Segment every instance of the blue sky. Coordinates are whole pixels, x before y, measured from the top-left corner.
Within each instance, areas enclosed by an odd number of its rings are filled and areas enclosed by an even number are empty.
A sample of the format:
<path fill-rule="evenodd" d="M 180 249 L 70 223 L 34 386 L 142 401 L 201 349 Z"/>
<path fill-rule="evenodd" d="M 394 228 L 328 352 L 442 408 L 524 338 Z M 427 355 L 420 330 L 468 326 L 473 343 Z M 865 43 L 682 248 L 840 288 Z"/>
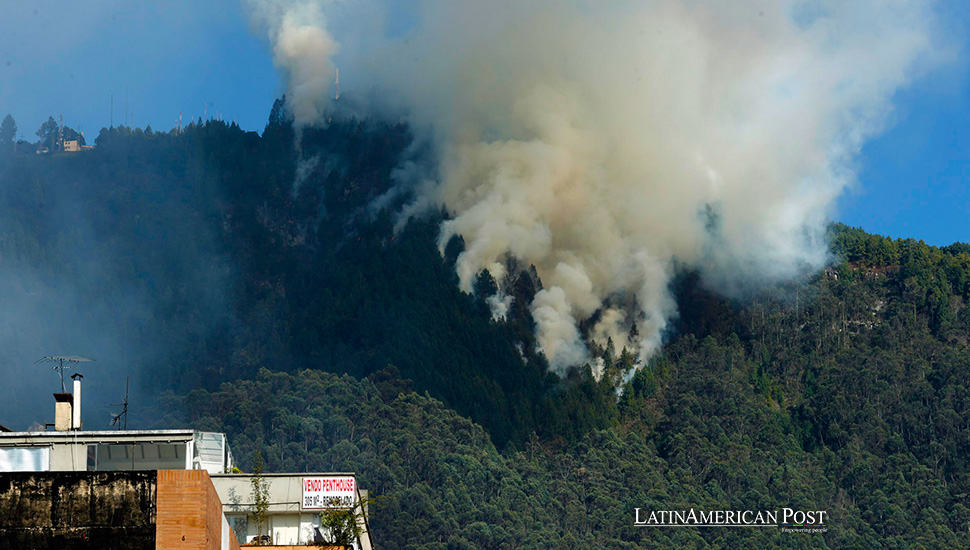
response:
<path fill-rule="evenodd" d="M 282 91 L 266 45 L 252 34 L 239 0 L 173 1 L 145 3 L 111 0 L 79 2 L 51 0 L 42 2 L 6 2 L 0 10 L 0 115 L 12 114 L 26 140 L 35 140 L 34 132 L 47 117 L 62 115 L 67 126 L 80 127 L 90 140 L 111 120 L 110 97 L 114 95 L 114 124 L 124 124 L 126 87 L 128 110 L 135 126 L 166 130 L 174 126 L 181 110 L 185 122 L 202 116 L 206 102 L 210 116 L 219 115 L 250 130 L 262 130 L 274 98 Z M 839 200 L 832 219 L 894 237 L 913 237 L 938 246 L 970 239 L 970 83 L 967 44 L 955 44 L 957 59 L 897 93 L 892 127 L 865 146 L 858 161 L 858 184 Z M 970 23 L 970 6 L 962 1 L 940 3 L 943 20 L 957 30 L 949 35 L 963 38 Z"/>
<path fill-rule="evenodd" d="M 114 124 L 125 123 L 125 96 L 135 126 L 168 130 L 175 125 L 181 110 L 185 119 L 202 117 L 207 102 L 209 115 L 221 114 L 226 121 L 236 120 L 245 129 L 263 130 L 272 102 L 282 89 L 265 45 L 251 33 L 239 0 L 174 1 L 142 3 L 111 0 L 77 2 L 55 1 L 5 3 L 0 12 L 0 113 L 12 113 L 26 139 L 35 141 L 34 131 L 49 117 L 63 114 L 65 125 L 81 128 L 89 139 L 96 137 L 101 127 L 108 126 L 111 118 L 110 99 L 114 95 Z"/>
<path fill-rule="evenodd" d="M 955 241 L 970 242 L 970 109 L 967 60 L 965 53 L 953 65 L 918 82 L 896 95 L 895 126 L 865 145 L 859 163 L 859 183 L 841 198 L 835 219 L 877 233 L 897 238 L 913 237 L 934 245 L 946 245 Z"/>

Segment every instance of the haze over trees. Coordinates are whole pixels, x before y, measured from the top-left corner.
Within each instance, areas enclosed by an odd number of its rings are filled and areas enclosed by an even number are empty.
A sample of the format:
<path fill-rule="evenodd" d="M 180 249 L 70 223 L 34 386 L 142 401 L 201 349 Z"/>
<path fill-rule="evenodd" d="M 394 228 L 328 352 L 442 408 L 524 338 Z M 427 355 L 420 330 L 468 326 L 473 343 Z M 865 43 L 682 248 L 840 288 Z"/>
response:
<path fill-rule="evenodd" d="M 531 266 L 512 265 L 505 285 L 516 297 L 505 321 L 495 322 L 483 298 L 497 282 L 487 270 L 478 274 L 475 294 L 460 292 L 453 264 L 465 243 L 455 236 L 439 254 L 437 239 L 443 211 L 394 231 L 394 204 L 374 208 L 412 142 L 407 126 L 346 117 L 302 134 L 300 153 L 282 102 L 277 102 L 262 136 L 215 120 L 191 124 L 180 134 L 122 127 L 102 130 L 95 150 L 76 155 L 3 157 L 0 164 L 0 266 L 8 293 L 0 296 L 5 311 L 28 311 L 31 299 L 56 308 L 71 323 L 24 323 L 42 332 L 99 338 L 107 374 L 115 362 L 136 365 L 141 392 L 166 390 L 150 410 L 133 411 L 133 425 L 226 431 L 243 462 L 261 453 L 268 471 L 356 470 L 362 486 L 381 496 L 370 520 L 377 540 L 386 548 L 661 548 L 818 547 L 963 548 L 970 519 L 970 244 L 938 248 L 910 239 L 891 240 L 838 224 L 829 227 L 833 263 L 822 272 L 732 302 L 705 289 L 697 273 L 681 269 L 671 285 L 681 313 L 658 355 L 634 375 L 632 354 L 609 343 L 589 343 L 603 376 L 582 365 L 563 376 L 553 375 L 536 347 L 532 317 L 525 307 L 543 283 Z M 632 524 L 636 509 L 826 509 L 830 512 L 828 534 L 795 536 L 772 529 L 635 529 Z M 0 355 L 24 334 L 0 329 Z"/>

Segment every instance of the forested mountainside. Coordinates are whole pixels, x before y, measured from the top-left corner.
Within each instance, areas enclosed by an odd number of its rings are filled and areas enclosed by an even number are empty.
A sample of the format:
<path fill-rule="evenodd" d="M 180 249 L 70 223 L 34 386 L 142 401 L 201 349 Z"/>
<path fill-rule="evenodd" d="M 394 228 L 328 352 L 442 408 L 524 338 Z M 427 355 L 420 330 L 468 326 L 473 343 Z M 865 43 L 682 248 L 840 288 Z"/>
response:
<path fill-rule="evenodd" d="M 620 385 L 634 358 L 608 344 L 594 349 L 606 366 L 600 381 L 583 367 L 562 378 L 550 373 L 535 344 L 526 304 L 543 283 L 529 266 L 513 266 L 515 306 L 506 321 L 494 322 L 481 298 L 496 284 L 487 272 L 479 277 L 477 297 L 459 291 L 452 264 L 464 244 L 456 237 L 440 255 L 436 242 L 444 211 L 394 232 L 393 208 L 377 211 L 370 206 L 385 191 L 411 140 L 407 127 L 353 119 L 304 133 L 298 156 L 291 128 L 278 102 L 262 135 L 217 122 L 192 125 L 181 134 L 115 128 L 101 132 L 94 150 L 71 155 L 0 156 L 0 259 L 8 294 L 56 295 L 69 284 L 74 308 L 100 323 L 103 308 L 120 309 L 111 331 L 136 350 L 141 386 L 168 388 L 160 402 L 132 419 L 154 427 L 184 425 L 227 432 L 244 463 L 261 451 L 270 470 L 357 470 L 362 486 L 383 496 L 371 523 L 383 548 L 669 548 L 808 547 L 965 548 L 970 527 L 970 394 L 970 245 L 959 243 L 938 249 L 913 240 L 891 240 L 837 224 L 831 227 L 832 266 L 802 280 L 730 301 L 706 290 L 695 273 L 680 272 L 673 286 L 681 314 L 661 351 L 625 385 Z M 799 536 L 761 529 L 634 529 L 636 509 L 769 509 L 796 507 L 830 509 L 828 534 Z"/>
<path fill-rule="evenodd" d="M 567 440 L 535 436 L 497 451 L 488 433 L 432 397 L 415 393 L 390 370 L 361 379 L 309 370 L 292 374 L 262 370 L 250 380 L 224 384 L 220 390 L 167 396 L 160 410 L 172 412 L 162 423 L 228 430 L 241 457 L 260 451 L 272 470 L 357 470 L 363 485 L 383 496 L 372 520 L 376 536 L 389 548 L 967 548 L 970 430 L 970 354 L 967 349 L 966 279 L 968 258 L 963 244 L 940 250 L 910 241 L 895 242 L 836 225 L 832 247 L 848 259 L 794 289 L 776 289 L 742 304 L 731 304 L 698 290 L 681 292 L 684 313 L 679 331 L 649 367 L 639 372 L 609 412 L 610 425 Z M 650 529 L 633 527 L 633 509 L 772 509 L 811 506 L 821 502 L 831 513 L 828 534 L 799 537 L 763 529 Z M 880 254 L 899 263 L 881 264 Z"/>
<path fill-rule="evenodd" d="M 484 301 L 459 291 L 453 265 L 463 243 L 454 238 L 442 256 L 437 246 L 439 215 L 414 222 L 395 236 L 390 212 L 371 210 L 372 201 L 391 187 L 390 175 L 411 139 L 405 127 L 353 120 L 306 132 L 301 141 L 302 158 L 294 152 L 294 134 L 279 101 L 262 136 L 219 122 L 191 125 L 180 135 L 122 128 L 102 131 L 95 150 L 72 155 L 20 155 L 0 160 L 0 207 L 4 213 L 0 251 L 18 291 L 43 296 L 71 295 L 71 318 L 81 318 L 86 331 L 111 329 L 129 352 L 124 361 L 142 370 L 144 387 L 168 387 L 182 391 L 199 388 L 216 389 L 224 381 L 253 375 L 262 365 L 289 371 L 311 367 L 362 377 L 393 365 L 403 377 L 489 429 L 497 444 L 525 441 L 534 430 L 545 437 L 574 438 L 591 428 L 609 426 L 615 413 L 613 392 L 587 382 L 579 372 L 565 383 L 548 373 L 545 358 L 536 353 L 527 305 L 542 282 L 527 270 L 519 275 L 514 291 L 521 297 L 507 324 L 493 324 Z M 296 191 L 297 165 L 310 166 Z M 59 304 L 51 304 L 50 321 L 56 322 Z M 484 272 L 479 285 L 495 284 Z"/>

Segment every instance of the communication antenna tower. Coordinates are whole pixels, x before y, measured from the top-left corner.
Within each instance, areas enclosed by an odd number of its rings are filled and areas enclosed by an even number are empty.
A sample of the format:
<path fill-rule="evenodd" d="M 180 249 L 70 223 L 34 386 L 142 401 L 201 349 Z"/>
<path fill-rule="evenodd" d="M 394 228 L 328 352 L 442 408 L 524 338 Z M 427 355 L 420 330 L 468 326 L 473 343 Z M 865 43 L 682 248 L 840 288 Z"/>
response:
<path fill-rule="evenodd" d="M 113 403 L 108 406 L 119 406 L 123 407 L 121 412 L 117 414 L 112 414 L 111 425 L 116 426 L 123 430 L 127 430 L 127 420 L 129 396 L 129 378 L 126 376 L 126 389 L 125 398 L 122 403 Z"/>
<path fill-rule="evenodd" d="M 335 68 L 335 93 L 334 100 L 338 100 L 340 96 L 339 83 L 339 68 Z"/>
<path fill-rule="evenodd" d="M 46 356 L 36 361 L 35 364 L 44 363 L 53 363 L 52 369 L 59 372 L 60 379 L 62 388 L 62 392 L 66 392 L 66 388 L 64 380 L 64 369 L 71 368 L 77 363 L 95 361 L 93 359 L 77 355 L 70 356 Z"/>

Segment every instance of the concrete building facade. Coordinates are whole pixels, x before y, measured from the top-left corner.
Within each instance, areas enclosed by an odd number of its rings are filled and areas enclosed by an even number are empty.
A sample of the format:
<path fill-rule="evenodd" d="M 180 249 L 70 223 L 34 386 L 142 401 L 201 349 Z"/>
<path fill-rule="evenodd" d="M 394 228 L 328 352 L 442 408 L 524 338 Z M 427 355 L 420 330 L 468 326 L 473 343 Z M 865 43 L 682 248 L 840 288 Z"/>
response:
<path fill-rule="evenodd" d="M 0 432 L 0 472 L 27 471 L 106 471 L 174 469 L 205 470 L 211 473 L 222 473 L 234 467 L 232 454 L 224 434 L 189 430 L 140 430 L 124 431 L 118 430 L 96 431 L 64 430 L 32 432 Z"/>
<path fill-rule="evenodd" d="M 268 490 L 268 521 L 263 533 L 267 535 L 271 544 L 303 546 L 314 541 L 321 526 L 320 514 L 331 507 L 354 508 L 361 536 L 353 546 L 354 550 L 373 550 L 367 522 L 367 492 L 359 488 L 355 474 L 351 473 L 266 473 L 261 476 Z M 221 499 L 224 513 L 238 540 L 242 543 L 252 542 L 258 534 L 251 518 L 254 510 L 253 474 L 212 475 L 212 482 Z"/>

